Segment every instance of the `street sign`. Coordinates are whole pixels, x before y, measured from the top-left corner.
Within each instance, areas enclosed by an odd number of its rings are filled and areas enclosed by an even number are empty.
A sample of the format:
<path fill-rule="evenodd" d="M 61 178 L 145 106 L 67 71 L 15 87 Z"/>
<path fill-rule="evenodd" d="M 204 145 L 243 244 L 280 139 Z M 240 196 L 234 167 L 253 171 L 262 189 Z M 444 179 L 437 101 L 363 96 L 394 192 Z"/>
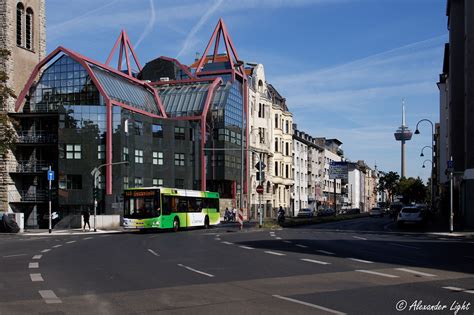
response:
<path fill-rule="evenodd" d="M 48 181 L 53 181 L 54 179 L 54 171 L 50 170 L 49 169 L 47 175 Z"/>
<path fill-rule="evenodd" d="M 266 166 L 263 162 L 259 161 L 260 162 L 256 163 L 255 168 L 261 170 L 259 169 L 264 170 Z"/>
<path fill-rule="evenodd" d="M 454 161 L 452 160 L 448 160 L 447 163 L 447 168 L 449 172 L 453 171 L 454 167 Z"/>
<path fill-rule="evenodd" d="M 348 179 L 348 163 L 346 162 L 333 162 L 330 164 L 329 171 L 329 179 Z"/>
<path fill-rule="evenodd" d="M 259 194 L 263 194 L 264 190 L 263 186 L 262 185 L 258 185 L 256 189 L 256 192 Z"/>

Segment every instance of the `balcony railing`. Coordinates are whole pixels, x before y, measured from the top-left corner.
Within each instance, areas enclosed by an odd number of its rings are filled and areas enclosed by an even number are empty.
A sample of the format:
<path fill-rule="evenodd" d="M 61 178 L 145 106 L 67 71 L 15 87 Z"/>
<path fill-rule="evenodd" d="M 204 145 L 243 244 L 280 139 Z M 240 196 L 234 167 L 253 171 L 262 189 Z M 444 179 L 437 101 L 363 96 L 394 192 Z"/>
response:
<path fill-rule="evenodd" d="M 52 143 L 57 143 L 57 135 L 49 132 L 43 131 L 27 131 L 21 130 L 23 131 L 18 131 L 17 143 L 21 143 L 25 144 L 32 143 L 30 144 Z"/>
<path fill-rule="evenodd" d="M 49 113 L 58 112 L 59 105 L 58 101 L 53 103 L 44 103 L 38 104 L 30 103 L 25 104 L 25 105 L 23 109 L 23 113 Z"/>
<path fill-rule="evenodd" d="M 17 165 L 14 165 L 9 168 L 9 172 L 12 173 L 39 173 L 46 172 L 49 166 L 47 162 L 45 161 L 33 160 L 35 161 L 18 161 Z"/>
<path fill-rule="evenodd" d="M 44 202 L 48 201 L 48 191 L 43 189 L 39 190 L 27 190 L 9 191 L 9 198 L 10 202 Z"/>

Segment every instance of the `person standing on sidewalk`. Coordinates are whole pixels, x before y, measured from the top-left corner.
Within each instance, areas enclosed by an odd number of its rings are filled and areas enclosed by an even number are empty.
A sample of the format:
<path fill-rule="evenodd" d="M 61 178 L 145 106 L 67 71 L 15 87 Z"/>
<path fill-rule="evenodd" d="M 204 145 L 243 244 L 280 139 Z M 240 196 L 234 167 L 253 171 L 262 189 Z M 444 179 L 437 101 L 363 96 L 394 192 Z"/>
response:
<path fill-rule="evenodd" d="M 88 210 L 84 210 L 82 214 L 83 216 L 84 225 L 83 227 L 83 231 L 85 231 L 86 225 L 87 224 L 90 231 L 90 225 L 89 221 L 90 217 L 90 214 Z"/>

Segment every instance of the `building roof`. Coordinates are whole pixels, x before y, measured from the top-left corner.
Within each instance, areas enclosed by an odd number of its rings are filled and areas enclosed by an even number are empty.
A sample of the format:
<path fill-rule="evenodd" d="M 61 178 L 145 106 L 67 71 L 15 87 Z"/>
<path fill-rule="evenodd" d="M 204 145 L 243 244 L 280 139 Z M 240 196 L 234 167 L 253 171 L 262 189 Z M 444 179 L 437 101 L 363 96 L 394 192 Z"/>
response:
<path fill-rule="evenodd" d="M 205 105 L 206 98 L 208 94 L 209 87 L 211 83 L 205 82 L 198 82 L 200 83 L 173 85 L 163 86 L 159 86 L 157 90 L 162 101 L 166 112 L 169 117 L 190 116 L 197 116 L 201 115 Z"/>
<path fill-rule="evenodd" d="M 91 69 L 106 93 L 108 97 L 114 100 L 136 108 L 142 110 L 158 115 L 160 114 L 157 104 L 154 98 L 153 93 L 144 87 L 133 82 L 125 78 L 107 70 L 97 65 L 90 64 Z"/>

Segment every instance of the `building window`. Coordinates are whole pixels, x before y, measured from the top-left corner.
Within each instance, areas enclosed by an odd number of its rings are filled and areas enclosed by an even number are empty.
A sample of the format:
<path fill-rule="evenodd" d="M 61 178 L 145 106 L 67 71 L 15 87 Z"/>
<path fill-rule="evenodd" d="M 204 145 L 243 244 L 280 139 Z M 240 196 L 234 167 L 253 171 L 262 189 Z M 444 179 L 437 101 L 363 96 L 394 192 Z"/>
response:
<path fill-rule="evenodd" d="M 278 152 L 278 144 L 279 142 L 277 137 L 275 140 L 275 152 Z"/>
<path fill-rule="evenodd" d="M 134 182 L 134 187 L 142 187 L 143 185 L 143 178 L 141 177 L 135 177 Z"/>
<path fill-rule="evenodd" d="M 261 103 L 259 103 L 258 117 L 261 118 L 265 118 L 265 105 Z"/>
<path fill-rule="evenodd" d="M 134 121 L 134 127 L 136 136 L 137 135 L 143 135 L 143 122 L 139 121 Z"/>
<path fill-rule="evenodd" d="M 275 176 L 278 176 L 278 162 L 275 162 Z"/>
<path fill-rule="evenodd" d="M 153 178 L 153 186 L 163 186 L 163 179 L 157 178 Z"/>
<path fill-rule="evenodd" d="M 184 140 L 185 138 L 185 132 L 184 127 L 176 127 L 174 128 L 175 134 L 175 139 L 180 140 Z"/>
<path fill-rule="evenodd" d="M 290 178 L 289 170 L 289 166 L 287 165 L 285 166 L 286 174 L 286 178 Z"/>
<path fill-rule="evenodd" d="M 185 164 L 185 155 L 182 153 L 175 153 L 175 166 L 184 166 Z"/>
<path fill-rule="evenodd" d="M 62 189 L 68 189 L 66 190 L 75 189 L 82 189 L 82 176 L 80 175 L 61 175 L 60 174 L 58 184 L 59 182 L 59 188 Z"/>
<path fill-rule="evenodd" d="M 290 132 L 289 127 L 289 121 L 286 121 L 285 130 L 286 133 L 288 134 Z"/>
<path fill-rule="evenodd" d="M 124 189 L 128 189 L 129 187 L 129 179 L 126 175 L 124 178 L 123 176 L 123 187 Z"/>
<path fill-rule="evenodd" d="M 278 118 L 278 114 L 275 114 L 275 128 L 278 128 L 278 124 L 279 120 Z"/>
<path fill-rule="evenodd" d="M 26 30 L 26 48 L 30 50 L 34 49 L 33 48 L 33 12 L 31 8 L 28 8 L 26 12 L 26 24 L 25 22 Z"/>
<path fill-rule="evenodd" d="M 184 188 L 184 179 L 177 179 L 179 178 L 175 179 L 175 188 L 185 189 Z"/>
<path fill-rule="evenodd" d="M 129 151 L 128 147 L 123 147 L 122 160 L 125 161 L 129 161 Z"/>
<path fill-rule="evenodd" d="M 154 138 L 162 138 L 163 136 L 163 132 L 162 125 L 158 124 L 153 124 L 152 127 L 152 134 Z"/>
<path fill-rule="evenodd" d="M 104 160 L 106 158 L 105 149 L 105 145 L 101 144 L 102 145 L 98 145 L 98 160 Z"/>
<path fill-rule="evenodd" d="M 153 159 L 153 164 L 156 165 L 163 165 L 163 152 L 154 152 L 152 153 Z"/>
<path fill-rule="evenodd" d="M 285 146 L 286 151 L 286 155 L 289 156 L 289 143 L 287 142 Z"/>
<path fill-rule="evenodd" d="M 82 158 L 81 149 L 81 145 L 77 145 L 67 144 L 66 147 L 66 159 L 80 159 Z"/>
<path fill-rule="evenodd" d="M 135 163 L 142 164 L 143 164 L 143 150 L 135 150 Z"/>
<path fill-rule="evenodd" d="M 23 21 L 24 11 L 24 7 L 22 3 L 18 3 L 17 6 L 17 14 L 16 19 L 17 33 L 16 31 L 17 39 L 17 44 L 18 46 L 22 46 L 23 44 Z"/>

